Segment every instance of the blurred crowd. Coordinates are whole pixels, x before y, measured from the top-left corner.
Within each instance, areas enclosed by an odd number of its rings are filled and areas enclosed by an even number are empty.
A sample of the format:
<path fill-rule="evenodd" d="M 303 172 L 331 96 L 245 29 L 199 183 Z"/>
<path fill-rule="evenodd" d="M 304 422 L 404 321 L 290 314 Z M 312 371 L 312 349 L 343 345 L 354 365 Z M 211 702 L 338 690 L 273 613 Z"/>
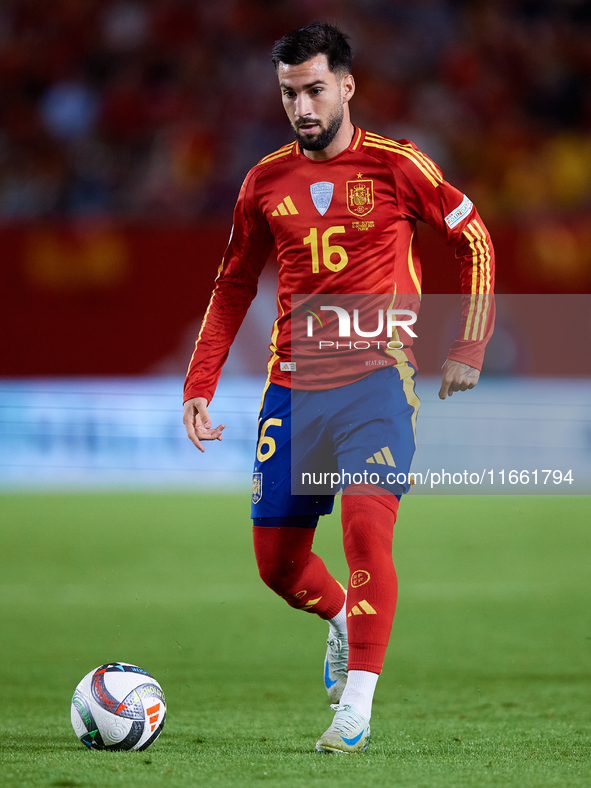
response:
<path fill-rule="evenodd" d="M 36 217 L 113 215 L 127 218 L 191 220 L 229 215 L 245 172 L 263 156 L 293 138 L 283 111 L 269 52 L 274 41 L 290 29 L 317 20 L 336 21 L 352 38 L 357 93 L 352 106 L 354 123 L 392 137 L 412 139 L 441 165 L 447 178 L 468 192 L 486 218 L 578 214 L 591 207 L 591 3 L 585 0 L 503 0 L 465 2 L 449 0 L 157 0 L 5 0 L 0 5 L 0 217 L 5 221 Z"/>

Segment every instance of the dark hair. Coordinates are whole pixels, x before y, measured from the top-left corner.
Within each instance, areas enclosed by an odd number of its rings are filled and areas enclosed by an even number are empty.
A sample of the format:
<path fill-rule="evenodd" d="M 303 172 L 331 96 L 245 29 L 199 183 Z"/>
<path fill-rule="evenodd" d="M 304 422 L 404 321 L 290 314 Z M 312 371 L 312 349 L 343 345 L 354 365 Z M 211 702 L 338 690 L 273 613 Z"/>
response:
<path fill-rule="evenodd" d="M 348 36 L 340 31 L 335 25 L 317 22 L 289 32 L 274 44 L 271 55 L 276 71 L 280 62 L 290 65 L 298 65 L 311 59 L 320 54 L 326 54 L 328 62 L 328 66 L 331 72 L 350 73 L 352 62 L 352 51 L 348 41 Z"/>

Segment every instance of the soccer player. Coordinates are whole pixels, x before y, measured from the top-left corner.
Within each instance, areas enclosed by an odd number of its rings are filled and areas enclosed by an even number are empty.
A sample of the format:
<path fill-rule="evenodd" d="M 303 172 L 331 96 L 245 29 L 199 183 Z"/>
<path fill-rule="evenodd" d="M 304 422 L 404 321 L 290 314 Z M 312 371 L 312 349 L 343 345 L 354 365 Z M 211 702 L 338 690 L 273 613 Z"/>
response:
<path fill-rule="evenodd" d="M 352 125 L 349 106 L 355 90 L 348 37 L 329 24 L 316 23 L 289 33 L 276 43 L 272 53 L 283 104 L 297 140 L 266 156 L 247 174 L 235 206 L 233 230 L 199 334 L 185 383 L 184 421 L 189 438 L 201 452 L 204 440 L 222 440 L 223 424 L 213 427 L 207 410 L 234 337 L 256 293 L 257 280 L 274 246 L 279 264 L 278 315 L 272 330 L 268 378 L 261 405 L 253 482 L 252 512 L 255 553 L 261 579 L 293 608 L 313 613 L 329 623 L 324 673 L 325 686 L 335 714 L 332 723 L 315 745 L 319 753 L 364 751 L 369 743 L 372 700 L 390 635 L 397 598 L 397 580 L 392 558 L 392 535 L 401 495 L 408 491 L 418 400 L 414 390 L 415 361 L 401 324 L 395 326 L 394 341 L 327 342 L 315 359 L 301 349 L 306 325 L 331 332 L 345 313 L 337 298 L 384 296 L 389 304 L 402 293 L 418 300 L 421 277 L 415 230 L 420 218 L 436 229 L 457 250 L 463 303 L 461 330 L 444 363 L 440 399 L 477 385 L 485 346 L 491 332 L 493 310 L 487 299 L 493 285 L 493 251 L 487 230 L 470 200 L 443 179 L 440 169 L 410 141 L 395 141 Z M 342 521 L 344 550 L 350 572 L 346 591 L 311 549 L 318 518 L 332 510 L 334 490 L 323 488 L 316 494 L 293 494 L 292 469 L 316 470 L 328 455 L 333 469 L 342 474 Z"/>

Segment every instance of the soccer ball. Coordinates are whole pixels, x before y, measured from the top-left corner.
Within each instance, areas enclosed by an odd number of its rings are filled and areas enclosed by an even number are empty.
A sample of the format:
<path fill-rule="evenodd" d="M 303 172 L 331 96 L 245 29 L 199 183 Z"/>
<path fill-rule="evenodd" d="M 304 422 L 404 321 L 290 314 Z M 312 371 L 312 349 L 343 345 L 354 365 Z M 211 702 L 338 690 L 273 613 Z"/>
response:
<path fill-rule="evenodd" d="M 88 673 L 77 686 L 71 702 L 71 722 L 77 736 L 88 748 L 97 750 L 144 750 L 157 739 L 163 728 L 166 715 L 166 701 L 161 686 L 148 672 L 130 663 L 115 662 L 105 664 Z"/>

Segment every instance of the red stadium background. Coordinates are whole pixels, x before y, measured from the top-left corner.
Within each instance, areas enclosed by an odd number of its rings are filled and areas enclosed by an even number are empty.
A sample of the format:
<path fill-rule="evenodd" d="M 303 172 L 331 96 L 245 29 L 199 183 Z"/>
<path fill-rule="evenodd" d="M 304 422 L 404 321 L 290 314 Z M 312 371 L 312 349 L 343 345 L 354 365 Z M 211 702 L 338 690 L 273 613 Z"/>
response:
<path fill-rule="evenodd" d="M 586 3 L 497 2 L 478 4 L 443 2 L 390 3 L 316 2 L 245 0 L 220 4 L 182 0 L 61 0 L 51 4 L 14 0 L 0 9 L 0 309 L 3 345 L 0 376 L 183 373 L 230 229 L 233 203 L 246 171 L 266 154 L 291 139 L 268 56 L 273 41 L 287 30 L 322 17 L 336 21 L 353 37 L 357 86 L 352 119 L 361 125 L 394 138 L 411 138 L 441 165 L 447 178 L 470 194 L 491 230 L 497 253 L 499 293 L 588 293 L 591 280 L 591 15 Z M 425 293 L 457 293 L 458 276 L 453 254 L 425 227 L 420 228 Z M 264 370 L 264 352 L 253 355 L 252 372 Z M 262 286 L 271 289 L 275 266 L 270 261 Z M 425 370 L 436 369 L 427 357 Z M 269 327 L 275 314 L 264 315 Z"/>
<path fill-rule="evenodd" d="M 0 233 L 4 259 L 0 284 L 0 310 L 7 328 L 4 332 L 5 346 L 0 359 L 0 374 L 18 376 L 73 375 L 121 375 L 153 373 L 183 373 L 191 353 L 193 341 L 210 296 L 211 288 L 227 239 L 228 227 L 213 226 L 118 224 L 93 221 L 62 223 L 43 223 L 3 227 Z M 543 263 L 543 254 L 559 254 L 565 231 L 579 241 L 578 255 L 589 255 L 591 246 L 584 244 L 584 229 L 573 224 L 555 239 L 543 225 L 524 228 L 501 225 L 493 229 L 497 257 L 501 262 L 496 291 L 504 293 L 565 293 L 576 291 L 569 283 L 583 284 L 588 269 L 580 264 L 578 277 L 552 278 Z M 421 238 L 424 293 L 459 293 L 458 270 L 454 255 L 429 228 L 423 226 Z M 521 343 L 540 349 L 539 357 L 530 358 L 526 372 L 566 374 L 578 368 L 560 343 L 555 350 L 551 371 L 547 364 L 549 340 L 561 341 L 551 330 L 542 348 L 538 342 L 543 328 L 537 320 L 539 307 L 532 303 L 531 310 L 521 316 Z M 266 363 L 264 346 L 253 338 L 251 372 L 264 373 Z M 429 353 L 427 348 L 418 359 L 423 372 L 437 373 L 441 362 L 438 353 Z M 276 273 L 276 262 L 270 259 L 261 285 L 273 290 Z M 275 313 L 262 316 L 270 330 Z M 547 304 L 555 315 L 556 302 Z M 426 319 L 424 309 L 420 318 L 423 327 Z M 522 298 L 520 309 L 528 302 Z M 549 246 L 546 250 L 541 235 Z"/>

